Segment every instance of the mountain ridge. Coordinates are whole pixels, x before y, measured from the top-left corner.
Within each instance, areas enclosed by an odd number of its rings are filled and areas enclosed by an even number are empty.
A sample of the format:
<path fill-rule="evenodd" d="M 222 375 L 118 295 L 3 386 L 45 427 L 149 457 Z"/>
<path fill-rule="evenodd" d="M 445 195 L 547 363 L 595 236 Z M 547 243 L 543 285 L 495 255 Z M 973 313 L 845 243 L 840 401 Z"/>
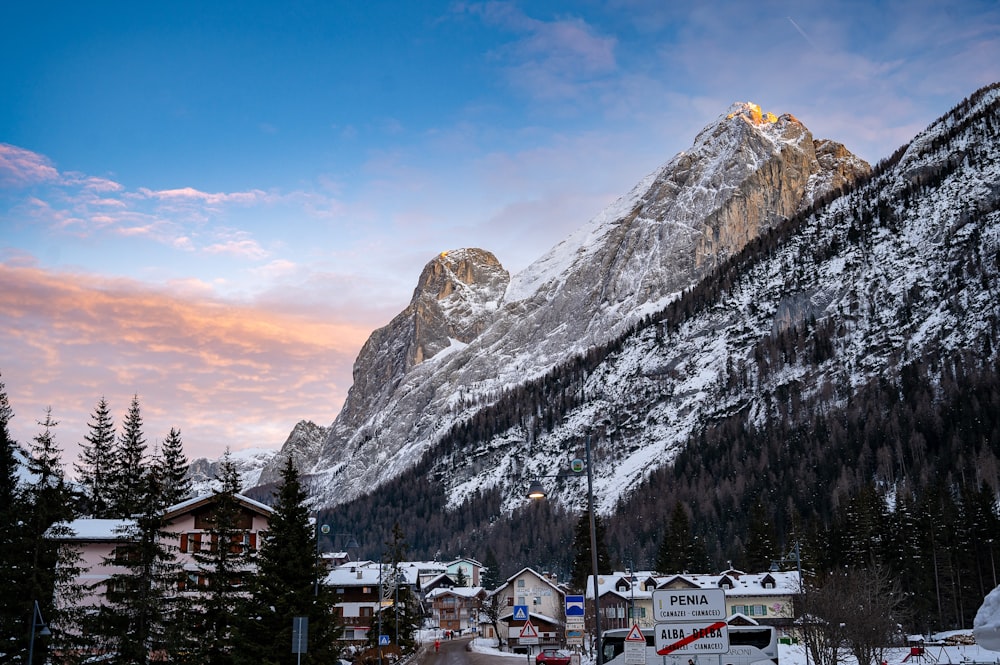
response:
<path fill-rule="evenodd" d="M 324 444 L 313 451 L 296 451 L 310 478 L 310 489 L 318 503 L 339 503 L 387 480 L 413 465 L 455 422 L 472 416 L 480 403 L 496 399 L 506 386 L 539 375 L 568 358 L 614 336 L 679 294 L 717 263 L 761 232 L 805 206 L 835 185 L 868 173 L 869 166 L 834 141 L 817 141 L 794 116 L 763 114 L 755 104 L 736 103 L 697 136 L 691 150 L 679 154 L 509 282 L 503 295 L 494 293 L 486 299 L 498 303 L 495 319 L 461 348 L 408 365 L 395 361 L 395 371 L 386 372 L 361 353 L 355 367 L 356 381 Z M 396 324 L 401 316 L 412 329 L 418 327 L 414 304 L 424 297 L 417 288 L 410 306 L 388 326 L 373 333 L 369 341 L 378 340 L 383 357 L 397 357 L 399 349 L 413 345 Z M 279 463 L 273 461 L 261 479 L 272 479 Z M 378 378 L 376 388 L 366 379 L 371 373 Z"/>

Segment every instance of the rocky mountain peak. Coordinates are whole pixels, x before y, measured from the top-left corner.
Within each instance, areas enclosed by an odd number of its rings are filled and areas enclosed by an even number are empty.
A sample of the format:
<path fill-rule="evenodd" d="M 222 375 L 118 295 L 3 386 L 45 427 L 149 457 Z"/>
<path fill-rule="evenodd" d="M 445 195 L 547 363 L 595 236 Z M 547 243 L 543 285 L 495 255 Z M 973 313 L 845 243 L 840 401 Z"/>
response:
<path fill-rule="evenodd" d="M 455 423 L 473 417 L 500 394 L 620 334 L 650 313 L 661 308 L 766 229 L 791 216 L 840 183 L 868 172 L 868 166 L 837 143 L 815 141 L 807 128 L 792 116 L 766 113 L 753 103 L 736 103 L 698 134 L 691 148 L 677 156 L 512 279 L 492 254 L 475 248 L 442 252 L 424 267 L 409 305 L 386 326 L 374 332 L 363 347 L 354 366 L 354 385 L 325 442 L 305 459 L 313 477 L 312 491 L 329 502 L 346 501 L 406 470 Z"/>

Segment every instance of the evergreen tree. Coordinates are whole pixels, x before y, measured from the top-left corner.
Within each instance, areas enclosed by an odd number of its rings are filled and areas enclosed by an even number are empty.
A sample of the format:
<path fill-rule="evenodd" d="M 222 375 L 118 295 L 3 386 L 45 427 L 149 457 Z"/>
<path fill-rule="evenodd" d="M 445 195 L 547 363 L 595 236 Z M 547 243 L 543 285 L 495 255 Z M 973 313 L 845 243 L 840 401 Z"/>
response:
<path fill-rule="evenodd" d="M 114 662 L 132 665 L 143 665 L 149 662 L 152 655 L 164 647 L 166 630 L 168 600 L 176 586 L 179 572 L 172 549 L 167 544 L 170 535 L 165 530 L 162 480 L 154 468 L 144 474 L 141 486 L 137 492 L 141 509 L 121 530 L 122 543 L 116 547 L 112 556 L 104 563 L 123 567 L 124 571 L 110 577 L 103 601 L 91 631 L 102 638 L 102 651 L 116 654 Z"/>
<path fill-rule="evenodd" d="M 172 427 L 163 444 L 159 461 L 159 473 L 163 480 L 163 496 L 164 506 L 169 507 L 189 498 L 191 493 L 191 481 L 188 475 L 189 462 L 183 450 L 180 431 Z"/>
<path fill-rule="evenodd" d="M 127 518 L 142 510 L 139 492 L 144 472 L 144 465 L 146 461 L 146 444 L 142 430 L 142 419 L 138 396 L 135 394 L 122 425 L 114 467 L 114 475 L 111 494 L 113 515 L 120 518 Z"/>
<path fill-rule="evenodd" d="M 23 594 L 18 592 L 18 584 L 25 576 L 23 516 L 25 512 L 24 496 L 18 480 L 21 466 L 19 461 L 20 451 L 16 442 L 10 437 L 8 422 L 13 415 L 3 383 L 0 381 L 0 585 L 5 590 L 0 595 L 0 635 L 11 636 L 20 634 L 27 615 L 23 615 Z M 0 647 L 0 651 L 6 651 L 7 647 Z"/>
<path fill-rule="evenodd" d="M 308 651 L 301 656 L 303 664 L 334 662 L 339 655 L 340 626 L 336 623 L 333 609 L 336 601 L 333 590 L 317 581 L 316 532 L 310 521 L 305 503 L 307 497 L 301 486 L 297 470 L 290 455 L 283 469 L 272 516 L 269 521 L 268 536 L 257 557 L 257 573 L 253 581 L 246 616 L 239 628 L 238 644 L 242 645 L 235 658 L 237 663 L 276 664 L 288 661 L 289 646 L 292 642 L 292 626 L 294 617 L 308 617 Z"/>
<path fill-rule="evenodd" d="M 52 417 L 51 408 L 46 408 L 44 420 L 38 423 L 43 430 L 33 439 L 27 467 L 32 480 L 26 489 L 25 550 L 23 554 L 29 563 L 24 577 L 17 581 L 17 590 L 8 589 L 4 592 L 16 595 L 15 602 L 21 604 L 17 614 L 23 618 L 20 649 L 25 650 L 29 643 L 31 622 L 26 620 L 33 615 L 33 602 L 38 601 L 42 615 L 54 624 L 65 622 L 54 602 L 56 587 L 77 576 L 73 566 L 59 566 L 60 547 L 58 542 L 49 536 L 59 534 L 49 531 L 56 524 L 63 525 L 74 518 L 75 496 L 65 480 L 61 462 L 61 452 L 55 441 L 54 429 L 58 423 Z M 42 662 L 50 641 L 35 639 L 36 657 Z"/>
<path fill-rule="evenodd" d="M 499 569 L 499 562 L 492 548 L 488 548 L 483 563 L 482 577 L 481 577 L 484 588 L 491 592 L 497 589 L 502 582 Z"/>
<path fill-rule="evenodd" d="M 755 573 L 768 570 L 771 563 L 775 559 L 774 538 L 774 530 L 763 503 L 757 500 L 750 512 L 746 545 L 743 555 L 742 567 L 747 572 Z"/>
<path fill-rule="evenodd" d="M 240 527 L 241 507 L 237 497 L 242 482 L 227 450 L 223 457 L 217 479 L 222 485 L 214 492 L 212 513 L 209 520 L 210 551 L 194 553 L 194 558 L 206 583 L 206 589 L 198 600 L 196 609 L 188 619 L 194 621 L 199 628 L 197 640 L 191 646 L 191 655 L 196 661 L 209 665 L 229 665 L 235 662 L 233 653 L 236 645 L 234 628 L 240 621 L 244 611 L 245 585 L 251 581 L 252 553 L 244 542 L 245 531 Z"/>
<path fill-rule="evenodd" d="M 381 634 L 390 636 L 403 653 L 412 653 L 417 649 L 416 635 L 422 618 L 419 609 L 419 604 L 406 580 L 400 564 L 405 561 L 408 545 L 398 521 L 392 528 L 392 541 L 386 542 L 388 561 L 382 558 L 387 567 L 382 577 L 381 592 L 384 601 L 389 601 L 391 609 L 386 607 L 384 602 L 380 615 Z M 378 646 L 378 631 L 369 631 L 368 639 L 370 646 Z"/>
<path fill-rule="evenodd" d="M 97 405 L 88 426 L 89 432 L 85 437 L 78 457 L 79 462 L 74 465 L 78 481 L 83 486 L 87 501 L 87 512 L 97 518 L 109 517 L 113 498 L 111 494 L 111 482 L 115 464 L 115 435 L 113 422 L 106 399 L 102 396 Z"/>
<path fill-rule="evenodd" d="M 702 563 L 698 554 L 692 534 L 688 514 L 682 503 L 676 502 L 670 520 L 659 545 L 655 566 L 657 571 L 663 574 L 671 574 L 697 570 Z"/>
<path fill-rule="evenodd" d="M 574 555 L 571 571 L 571 585 L 574 590 L 584 591 L 587 584 L 588 577 L 593 574 L 593 565 L 591 553 L 590 524 L 590 510 L 584 510 L 577 523 L 572 548 Z M 610 555 L 607 548 L 603 522 L 599 514 L 595 514 L 595 528 L 597 551 L 598 574 L 611 574 Z"/>

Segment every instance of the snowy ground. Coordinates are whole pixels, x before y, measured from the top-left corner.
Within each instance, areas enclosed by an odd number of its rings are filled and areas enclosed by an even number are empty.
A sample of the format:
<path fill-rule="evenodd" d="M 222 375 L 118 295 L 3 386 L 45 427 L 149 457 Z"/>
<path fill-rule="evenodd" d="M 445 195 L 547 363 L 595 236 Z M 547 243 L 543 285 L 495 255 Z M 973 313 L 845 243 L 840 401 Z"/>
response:
<path fill-rule="evenodd" d="M 1000 652 L 987 650 L 978 645 L 965 645 L 961 646 L 926 646 L 922 656 L 911 656 L 909 647 L 896 648 L 889 650 L 886 660 L 888 665 L 958 665 L 978 663 L 986 663 L 1000 665 Z M 810 665 L 806 658 L 804 649 L 797 645 L 779 645 L 779 662 L 783 665 Z M 521 659 L 525 659 L 525 655 L 499 651 L 496 647 L 495 639 L 477 638 L 472 641 L 472 651 Z M 857 665 L 853 657 L 847 655 L 842 661 L 842 665 Z M 957 633 L 948 633 L 932 636 L 937 640 Z M 586 665 L 593 662 L 584 656 L 581 665 Z M 971 631 L 959 631 L 959 634 L 971 635 Z M 434 637 L 428 637 L 429 641 L 433 641 Z"/>

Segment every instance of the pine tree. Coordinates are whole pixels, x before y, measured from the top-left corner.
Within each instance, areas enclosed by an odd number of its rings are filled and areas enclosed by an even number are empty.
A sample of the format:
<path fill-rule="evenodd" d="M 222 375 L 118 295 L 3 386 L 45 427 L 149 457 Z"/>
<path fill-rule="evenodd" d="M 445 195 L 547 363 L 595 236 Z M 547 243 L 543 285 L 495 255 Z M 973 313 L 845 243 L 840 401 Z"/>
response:
<path fill-rule="evenodd" d="M 116 654 L 114 662 L 132 665 L 143 665 L 149 662 L 151 655 L 162 649 L 165 643 L 168 601 L 177 582 L 179 571 L 172 549 L 166 545 L 170 535 L 165 530 L 162 481 L 155 468 L 144 474 L 141 486 L 137 492 L 141 509 L 121 530 L 122 541 L 106 564 L 121 566 L 125 570 L 110 577 L 102 604 L 91 630 L 102 637 L 102 651 Z"/>
<path fill-rule="evenodd" d="M 97 405 L 89 423 L 89 434 L 85 435 L 79 455 L 79 462 L 74 466 L 79 483 L 84 487 L 88 504 L 88 512 L 96 518 L 105 518 L 110 516 L 110 510 L 113 500 L 111 493 L 111 477 L 114 473 L 115 459 L 115 435 L 113 422 L 106 399 L 102 396 Z"/>
<path fill-rule="evenodd" d="M 482 581 L 484 588 L 491 592 L 499 587 L 502 581 L 500 576 L 499 563 L 495 554 L 492 548 L 488 548 L 483 562 Z"/>
<path fill-rule="evenodd" d="M 141 487 L 147 448 L 142 430 L 142 419 L 138 396 L 135 394 L 122 425 L 114 467 L 114 475 L 111 494 L 113 517 L 127 518 L 142 510 L 138 489 Z"/>
<path fill-rule="evenodd" d="M 316 532 L 310 521 L 305 503 L 307 497 L 301 486 L 297 470 L 290 455 L 283 469 L 272 516 L 269 521 L 268 536 L 257 557 L 258 569 L 252 585 L 245 619 L 239 627 L 237 641 L 242 645 L 236 656 L 236 663 L 278 663 L 287 661 L 292 637 L 293 618 L 308 617 L 308 650 L 302 656 L 302 663 L 334 662 L 339 655 L 340 626 L 336 623 L 333 609 L 336 602 L 334 592 L 317 581 Z"/>
<path fill-rule="evenodd" d="M 691 533 L 690 522 L 687 511 L 682 503 L 676 502 L 670 520 L 659 545 L 655 566 L 657 571 L 663 574 L 680 573 L 695 570 L 700 563 L 698 551 Z"/>
<path fill-rule="evenodd" d="M 211 541 L 210 551 L 193 554 L 200 571 L 207 584 L 196 609 L 188 619 L 200 625 L 199 638 L 192 646 L 192 655 L 196 661 L 210 665 L 229 665 L 234 662 L 235 626 L 240 623 L 244 610 L 245 584 L 251 581 L 252 553 L 243 543 L 244 532 L 239 525 L 241 509 L 237 496 L 241 485 L 241 479 L 228 450 L 223 457 L 217 479 L 222 485 L 214 492 L 212 513 L 208 531 Z"/>
<path fill-rule="evenodd" d="M 5 590 L 0 595 L 0 635 L 9 636 L 17 635 L 21 631 L 27 615 L 23 615 L 23 594 L 18 591 L 18 582 L 24 579 L 24 535 L 22 518 L 26 511 L 23 492 L 18 480 L 21 466 L 19 462 L 19 447 L 9 434 L 8 422 L 13 415 L 3 383 L 0 381 L 0 585 Z"/>
<path fill-rule="evenodd" d="M 571 585 L 574 590 L 583 591 L 587 584 L 588 577 L 593 574 L 593 565 L 591 553 L 590 524 L 590 510 L 585 510 L 581 515 L 577 523 L 572 549 L 575 553 L 571 570 Z M 609 574 L 611 570 L 610 555 L 606 546 L 604 525 L 600 515 L 595 513 L 595 528 L 597 551 L 598 574 Z"/>
<path fill-rule="evenodd" d="M 758 500 L 752 508 L 749 516 L 748 533 L 742 566 L 746 572 L 755 572 L 766 571 L 775 557 L 774 540 L 774 529 L 763 504 Z"/>
<path fill-rule="evenodd" d="M 164 506 L 169 507 L 189 498 L 191 493 L 191 481 L 188 475 L 189 462 L 183 450 L 180 431 L 172 427 L 163 444 L 159 461 L 160 475 L 163 480 L 163 492 Z"/>
<path fill-rule="evenodd" d="M 18 595 L 16 600 L 20 605 L 19 616 L 32 617 L 34 601 L 38 601 L 43 616 L 53 623 L 64 622 L 54 601 L 57 586 L 76 576 L 76 570 L 71 566 L 59 566 L 60 547 L 57 541 L 46 535 L 53 526 L 74 519 L 76 498 L 65 480 L 61 462 L 61 452 L 55 441 L 54 429 L 59 423 L 52 418 L 51 408 L 46 408 L 44 420 L 38 423 L 43 429 L 33 440 L 28 461 L 28 470 L 32 480 L 26 489 L 25 550 L 24 555 L 29 563 L 19 590 L 4 592 Z M 44 652 L 48 647 L 48 641 L 35 639 L 35 651 L 39 662 L 44 662 Z M 30 624 L 22 624 L 23 648 L 27 648 Z"/>
<path fill-rule="evenodd" d="M 417 648 L 416 635 L 421 619 L 418 603 L 407 583 L 400 564 L 405 561 L 408 545 L 398 521 L 392 528 L 392 540 L 386 543 L 388 559 L 381 560 L 388 566 L 382 577 L 381 592 L 383 601 L 391 602 L 391 611 L 383 606 L 380 613 L 381 634 L 390 636 L 403 653 L 412 653 Z M 379 636 L 375 630 L 369 631 L 368 639 L 370 646 L 377 646 Z"/>

